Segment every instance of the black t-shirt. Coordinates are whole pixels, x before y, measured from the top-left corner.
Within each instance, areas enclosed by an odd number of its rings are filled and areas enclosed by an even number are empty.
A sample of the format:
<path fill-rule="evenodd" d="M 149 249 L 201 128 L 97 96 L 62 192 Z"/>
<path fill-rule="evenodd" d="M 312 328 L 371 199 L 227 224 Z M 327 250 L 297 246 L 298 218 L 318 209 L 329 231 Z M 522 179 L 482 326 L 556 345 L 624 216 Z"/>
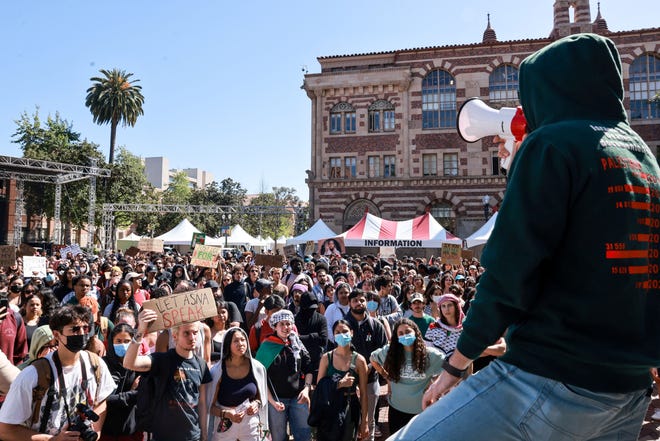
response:
<path fill-rule="evenodd" d="M 152 371 L 159 372 L 167 384 L 164 397 L 155 415 L 155 425 L 153 435 L 153 441 L 198 441 L 202 435 L 199 422 L 198 405 L 200 397 L 199 389 L 202 384 L 210 383 L 212 379 L 210 372 L 206 364 L 202 361 L 201 365 L 196 357 L 186 359 L 178 355 L 175 349 L 171 349 L 166 353 L 152 353 Z M 177 366 L 173 373 L 170 366 Z M 170 357 L 169 364 L 164 358 Z"/>

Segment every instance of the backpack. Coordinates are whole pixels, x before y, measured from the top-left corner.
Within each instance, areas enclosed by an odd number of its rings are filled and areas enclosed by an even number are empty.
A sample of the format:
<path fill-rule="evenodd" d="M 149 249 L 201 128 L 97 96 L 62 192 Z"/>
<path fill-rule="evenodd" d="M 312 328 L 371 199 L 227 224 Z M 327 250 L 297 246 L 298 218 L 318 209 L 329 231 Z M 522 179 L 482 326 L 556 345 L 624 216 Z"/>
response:
<path fill-rule="evenodd" d="M 157 410 L 162 404 L 168 382 L 168 378 L 172 377 L 178 367 L 172 354 L 175 350 L 170 350 L 161 356 L 157 355 L 158 357 L 162 357 L 162 363 L 157 363 L 158 368 L 153 368 L 147 373 L 141 376 L 137 390 L 137 402 L 135 408 L 136 431 L 153 432 L 156 423 L 155 418 Z M 197 361 L 200 371 L 205 362 L 199 355 L 194 354 L 194 357 Z M 162 376 L 164 372 L 167 376 Z"/>
<path fill-rule="evenodd" d="M 51 408 L 56 395 L 54 384 L 54 377 L 51 365 L 47 358 L 42 357 L 33 361 L 29 366 L 34 366 L 37 371 L 38 377 L 37 385 L 33 389 L 32 399 L 33 407 L 31 422 L 32 427 L 37 421 L 41 421 L 39 433 L 45 433 L 46 429 L 46 425 L 50 417 Z M 95 352 L 85 351 L 88 353 L 95 380 L 97 385 L 97 392 L 101 379 L 100 358 Z M 40 412 L 41 402 L 48 391 L 48 395 L 43 414 L 40 418 Z"/>

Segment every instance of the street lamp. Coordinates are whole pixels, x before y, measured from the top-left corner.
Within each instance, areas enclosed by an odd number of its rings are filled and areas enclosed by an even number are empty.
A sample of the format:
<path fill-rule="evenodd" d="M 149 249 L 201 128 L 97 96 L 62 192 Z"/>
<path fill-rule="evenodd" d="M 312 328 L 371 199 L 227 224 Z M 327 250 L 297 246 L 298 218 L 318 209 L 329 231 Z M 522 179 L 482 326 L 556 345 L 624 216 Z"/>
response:
<path fill-rule="evenodd" d="M 225 214 L 224 212 L 221 216 L 221 218 L 223 223 L 223 227 L 222 227 L 225 239 L 225 247 L 226 249 L 228 244 L 227 242 L 228 240 L 229 226 L 226 224 L 231 222 L 231 217 L 232 217 L 230 213 Z"/>

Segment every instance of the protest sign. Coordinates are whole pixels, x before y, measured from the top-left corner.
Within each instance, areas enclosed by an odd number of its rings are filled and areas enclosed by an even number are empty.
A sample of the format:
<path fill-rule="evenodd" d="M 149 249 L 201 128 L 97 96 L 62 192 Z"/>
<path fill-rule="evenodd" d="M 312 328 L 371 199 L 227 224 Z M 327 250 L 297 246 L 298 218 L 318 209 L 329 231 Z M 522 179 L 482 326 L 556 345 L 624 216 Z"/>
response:
<path fill-rule="evenodd" d="M 128 248 L 124 253 L 125 256 L 134 257 L 138 255 L 140 251 L 140 250 L 138 247 L 132 246 Z"/>
<path fill-rule="evenodd" d="M 472 250 L 466 249 L 462 249 L 461 254 L 462 258 L 464 259 L 471 260 L 474 256 L 474 251 Z"/>
<path fill-rule="evenodd" d="M 208 246 L 201 244 L 196 244 L 191 259 L 191 264 L 196 266 L 210 268 L 215 268 L 217 265 L 218 257 L 221 253 L 222 249 L 218 247 Z"/>
<path fill-rule="evenodd" d="M 395 247 L 380 247 L 379 257 L 382 259 L 387 259 L 385 260 L 392 258 L 396 259 L 396 251 Z"/>
<path fill-rule="evenodd" d="M 39 277 L 41 278 L 46 277 L 46 271 L 47 261 L 46 257 L 30 256 L 23 256 L 23 277 Z"/>
<path fill-rule="evenodd" d="M 12 266 L 16 264 L 16 250 L 15 246 L 11 245 L 2 245 L 0 248 L 0 266 L 8 267 Z"/>
<path fill-rule="evenodd" d="M 461 258 L 461 245 L 455 244 L 443 243 L 441 251 L 442 253 L 442 262 L 447 263 L 453 265 L 460 265 L 462 261 Z"/>
<path fill-rule="evenodd" d="M 149 332 L 170 328 L 184 324 L 193 322 L 217 315 L 217 309 L 212 290 L 209 287 L 204 289 L 175 294 L 143 302 L 142 309 L 150 309 L 156 312 L 158 316 L 156 320 L 149 325 Z"/>
<path fill-rule="evenodd" d="M 344 241 L 343 237 L 333 237 L 335 238 L 322 239 L 318 241 L 318 253 L 323 256 L 329 256 L 336 255 L 338 256 L 345 253 L 345 248 Z"/>
<path fill-rule="evenodd" d="M 198 244 L 203 245 L 205 244 L 206 233 L 200 233 L 194 232 L 192 235 L 191 247 L 195 248 L 193 247 Z"/>
<path fill-rule="evenodd" d="M 19 252 L 21 256 L 34 256 L 36 252 L 35 248 L 27 244 L 21 243 L 19 246 Z"/>
<path fill-rule="evenodd" d="M 279 255 L 257 254 L 255 257 L 255 264 L 264 266 L 273 267 L 282 267 L 283 261 L 283 256 Z"/>
<path fill-rule="evenodd" d="M 296 249 L 296 245 L 287 245 L 283 247 L 284 254 L 288 259 L 297 255 Z"/>
<path fill-rule="evenodd" d="M 163 240 L 150 238 L 141 238 L 138 243 L 138 247 L 140 251 L 147 252 L 156 252 L 161 253 L 163 252 L 164 242 Z"/>
<path fill-rule="evenodd" d="M 305 245 L 305 250 L 304 254 L 306 255 L 310 255 L 315 252 L 316 246 L 315 241 L 311 240 L 309 241 L 307 241 Z"/>

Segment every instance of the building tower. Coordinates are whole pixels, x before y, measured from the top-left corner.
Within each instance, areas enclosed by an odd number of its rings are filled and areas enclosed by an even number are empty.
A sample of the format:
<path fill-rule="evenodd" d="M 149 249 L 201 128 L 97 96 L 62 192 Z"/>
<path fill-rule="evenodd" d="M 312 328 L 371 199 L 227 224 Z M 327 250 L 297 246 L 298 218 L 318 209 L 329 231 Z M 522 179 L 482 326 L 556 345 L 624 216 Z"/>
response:
<path fill-rule="evenodd" d="M 589 0 L 556 0 L 554 4 L 554 22 L 553 29 L 550 35 L 550 39 L 558 39 L 572 34 L 588 32 L 593 32 L 593 27 L 591 21 L 590 7 Z M 571 12 L 573 13 L 571 19 Z"/>

